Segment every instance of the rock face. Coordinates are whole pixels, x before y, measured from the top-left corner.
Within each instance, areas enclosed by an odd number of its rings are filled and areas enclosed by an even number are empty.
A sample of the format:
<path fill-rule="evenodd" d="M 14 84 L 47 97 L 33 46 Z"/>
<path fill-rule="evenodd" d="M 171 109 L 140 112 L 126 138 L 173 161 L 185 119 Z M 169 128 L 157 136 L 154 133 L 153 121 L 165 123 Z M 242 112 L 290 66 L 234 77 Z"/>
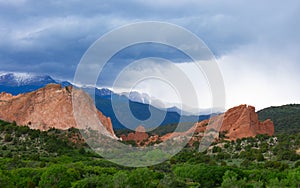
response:
<path fill-rule="evenodd" d="M 265 134 L 270 135 L 270 136 L 274 134 L 274 126 L 273 122 L 269 119 L 263 122 L 258 121 L 258 116 L 256 112 L 255 111 L 255 107 L 251 106 L 243 105 L 241 105 L 230 109 L 225 113 L 222 126 L 220 130 L 222 132 L 227 132 L 226 136 L 231 140 L 235 140 L 239 138 L 249 137 L 253 137 L 259 134 Z"/>
<path fill-rule="evenodd" d="M 202 121 L 195 124 L 192 128 L 185 132 L 175 133 L 170 133 L 161 137 L 162 140 L 164 141 L 171 138 L 181 136 L 187 136 L 193 134 L 192 141 L 199 141 L 194 137 L 201 135 L 203 136 L 205 131 L 210 130 L 219 130 L 219 133 L 224 134 L 226 139 L 231 140 L 235 140 L 239 138 L 249 137 L 253 137 L 259 134 L 266 134 L 270 136 L 274 134 L 274 126 L 273 122 L 269 119 L 263 122 L 258 121 L 258 116 L 255 111 L 255 107 L 251 106 L 243 105 L 239 105 L 241 106 L 234 107 L 230 109 L 226 112 L 218 116 L 212 117 L 211 119 Z"/>
<path fill-rule="evenodd" d="M 91 98 L 86 93 L 81 90 L 75 89 L 71 86 L 68 86 L 63 88 L 57 84 L 50 84 L 45 87 L 33 92 L 13 96 L 4 92 L 0 94 L 0 119 L 11 122 L 15 120 L 18 125 L 28 125 L 31 129 L 47 130 L 51 128 L 62 129 L 67 129 L 73 127 L 81 129 L 85 127 L 78 127 L 78 121 L 85 121 L 93 125 L 98 129 L 97 125 L 101 124 L 105 127 L 104 134 L 110 137 L 116 138 L 113 130 L 111 121 L 109 117 L 105 117 L 101 112 L 97 110 Z M 76 99 L 76 103 L 80 104 L 80 112 L 82 115 L 79 120 L 75 119 L 73 110 L 74 100 L 71 99 L 74 95 Z"/>
<path fill-rule="evenodd" d="M 135 131 L 135 133 L 129 133 L 126 138 L 126 135 L 123 135 L 121 136 L 122 140 L 127 141 L 132 140 L 138 142 L 136 143 L 141 142 L 148 139 L 149 137 L 149 136 L 146 132 L 145 128 L 144 127 L 140 125 L 140 126 L 137 127 Z"/>

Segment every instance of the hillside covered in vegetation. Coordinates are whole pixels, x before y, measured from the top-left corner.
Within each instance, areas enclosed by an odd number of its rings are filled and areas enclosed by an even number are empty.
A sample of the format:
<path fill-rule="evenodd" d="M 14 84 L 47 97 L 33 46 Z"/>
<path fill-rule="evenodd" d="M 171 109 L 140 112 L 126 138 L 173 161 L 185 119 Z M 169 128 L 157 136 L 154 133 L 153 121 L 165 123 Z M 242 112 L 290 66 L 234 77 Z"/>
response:
<path fill-rule="evenodd" d="M 44 133 L 38 130 L 32 130 L 25 126 L 21 126 L 1 121 L 0 126 L 0 187 L 231 187 L 235 185 L 239 187 L 253 186 L 258 187 L 300 187 L 300 157 L 298 153 L 300 146 L 300 134 L 279 135 L 275 137 L 260 135 L 254 138 L 239 139 L 235 141 L 222 141 L 214 144 L 204 152 L 199 152 L 197 143 L 192 147 L 187 147 L 169 160 L 161 164 L 144 168 L 132 168 L 120 166 L 112 163 L 95 154 L 82 140 L 78 130 L 73 128 L 65 131 L 52 129 Z"/>
<path fill-rule="evenodd" d="M 266 108 L 257 112 L 261 121 L 263 121 L 267 119 L 271 119 L 274 122 L 275 134 L 284 133 L 299 133 L 300 131 L 300 104 L 288 104 L 290 105 L 285 105 L 276 107 L 272 107 Z"/>

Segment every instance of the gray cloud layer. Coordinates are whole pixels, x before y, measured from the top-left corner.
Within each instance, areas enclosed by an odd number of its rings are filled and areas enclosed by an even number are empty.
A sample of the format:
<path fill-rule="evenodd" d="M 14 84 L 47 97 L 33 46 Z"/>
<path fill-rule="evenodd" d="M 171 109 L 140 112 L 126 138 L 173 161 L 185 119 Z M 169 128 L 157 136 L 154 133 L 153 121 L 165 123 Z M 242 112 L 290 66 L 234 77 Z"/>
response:
<path fill-rule="evenodd" d="M 72 1 L 54 0 L 37 1 L 31 0 L 12 0 L 8 1 L 0 0 L 0 63 L 1 71 L 13 71 L 43 73 L 64 79 L 72 80 L 76 67 L 85 51 L 94 41 L 105 33 L 120 26 L 138 21 L 152 20 L 170 22 L 187 28 L 205 41 L 219 59 L 229 59 L 239 61 L 244 61 L 243 69 L 258 67 L 254 70 L 267 70 L 278 77 L 279 71 L 269 71 L 283 66 L 286 72 L 298 72 L 299 68 L 300 34 L 300 1 L 295 0 L 287 1 L 251 1 L 219 0 L 215 1 L 205 0 L 191 0 L 187 1 L 165 0 L 156 1 L 122 0 L 99 0 L 82 1 L 76 0 Z M 232 72 L 227 61 L 228 67 L 223 67 L 226 75 Z M 230 66 L 239 67 L 241 62 L 231 62 Z M 298 74 L 291 74 L 296 76 L 293 80 L 299 80 Z M 279 57 L 283 61 L 276 61 Z"/>

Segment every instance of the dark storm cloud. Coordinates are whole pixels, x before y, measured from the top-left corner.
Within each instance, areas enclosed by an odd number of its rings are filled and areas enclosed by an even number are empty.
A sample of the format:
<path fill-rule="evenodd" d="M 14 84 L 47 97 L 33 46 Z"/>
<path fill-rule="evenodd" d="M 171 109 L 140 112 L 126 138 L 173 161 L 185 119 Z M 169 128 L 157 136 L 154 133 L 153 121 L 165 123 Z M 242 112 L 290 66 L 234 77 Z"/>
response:
<path fill-rule="evenodd" d="M 169 22 L 185 27 L 202 38 L 218 57 L 228 54 L 244 45 L 257 44 L 265 46 L 273 51 L 290 48 L 291 53 L 295 54 L 299 50 L 300 30 L 299 1 L 289 1 L 285 2 L 279 1 L 235 1 L 231 0 L 223 1 L 199 1 L 195 0 L 185 1 L 164 0 L 160 1 L 147 1 L 129 0 L 125 1 L 109 0 L 100 1 L 94 0 L 84 2 L 77 0 L 72 1 L 52 0 L 45 1 L 19 0 L 4 1 L 0 0 L 0 61 L 1 71 L 19 71 L 45 73 L 53 76 L 71 80 L 81 57 L 91 44 L 105 33 L 120 26 L 138 21 L 153 20 Z"/>

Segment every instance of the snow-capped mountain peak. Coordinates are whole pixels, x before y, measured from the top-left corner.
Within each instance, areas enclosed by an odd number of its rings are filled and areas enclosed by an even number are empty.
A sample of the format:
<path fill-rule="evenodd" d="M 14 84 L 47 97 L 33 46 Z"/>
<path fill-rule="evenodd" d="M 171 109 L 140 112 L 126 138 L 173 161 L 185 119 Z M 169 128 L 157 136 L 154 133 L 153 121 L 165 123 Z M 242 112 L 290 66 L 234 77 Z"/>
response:
<path fill-rule="evenodd" d="M 8 76 L 11 76 L 18 84 L 27 83 L 25 82 L 30 82 L 30 80 L 32 80 L 34 76 L 28 73 L 9 73 Z"/>
<path fill-rule="evenodd" d="M 146 104 L 150 104 L 151 102 L 151 98 L 148 94 L 144 93 L 140 93 L 136 91 L 132 91 L 130 92 L 125 92 L 121 93 L 121 95 L 125 95 L 127 97 L 132 101 Z"/>
<path fill-rule="evenodd" d="M 54 79 L 47 75 L 40 75 L 28 73 L 11 72 L 7 73 L 1 72 L 0 75 L 0 92 L 4 91 L 11 94 L 16 95 L 21 93 L 25 93 L 33 91 L 43 87 L 51 83 L 60 84 L 64 87 L 65 86 L 72 85 L 68 82 L 64 81 L 62 82 Z"/>
<path fill-rule="evenodd" d="M 14 86 L 21 86 L 30 84 L 37 85 L 43 85 L 49 83 L 55 83 L 55 79 L 54 81 L 50 76 L 41 75 L 37 75 L 28 73 L 22 73 L 15 72 L 11 73 L 0 73 L 0 83 L 1 85 Z"/>

